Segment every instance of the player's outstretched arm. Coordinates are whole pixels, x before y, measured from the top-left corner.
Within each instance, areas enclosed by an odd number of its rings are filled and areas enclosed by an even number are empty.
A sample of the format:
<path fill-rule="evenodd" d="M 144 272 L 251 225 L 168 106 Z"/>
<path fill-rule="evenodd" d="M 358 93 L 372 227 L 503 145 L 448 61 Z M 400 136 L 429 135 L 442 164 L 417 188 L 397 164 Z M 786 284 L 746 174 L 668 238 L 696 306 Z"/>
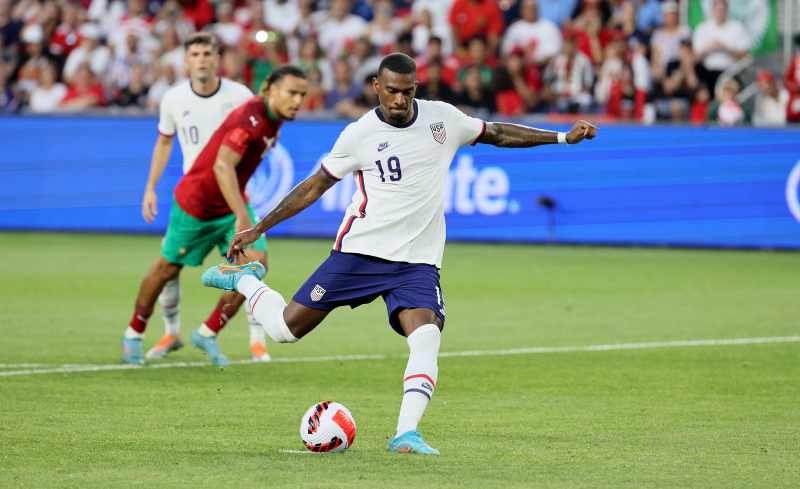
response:
<path fill-rule="evenodd" d="M 338 181 L 328 176 L 321 168 L 315 174 L 309 177 L 295 187 L 253 228 L 237 233 L 231 241 L 228 252 L 228 257 L 233 259 L 236 263 L 240 263 L 239 258 L 240 254 L 246 258 L 248 257 L 245 251 L 246 247 L 257 240 L 265 232 L 281 222 L 297 214 L 315 202 L 330 188 Z"/>
<path fill-rule="evenodd" d="M 168 162 L 173 147 L 174 137 L 170 136 L 159 135 L 153 151 L 150 170 L 142 204 L 142 214 L 145 220 L 149 223 L 153 223 L 158 212 L 157 205 L 157 197 L 155 189 Z"/>
<path fill-rule="evenodd" d="M 484 134 L 477 142 L 492 145 L 499 147 L 512 147 L 519 148 L 532 147 L 545 144 L 554 144 L 559 143 L 557 132 L 508 123 L 492 122 L 486 124 L 486 130 Z M 575 145 L 584 139 L 593 139 L 597 133 L 597 127 L 581 119 L 566 135 L 566 143 Z"/>

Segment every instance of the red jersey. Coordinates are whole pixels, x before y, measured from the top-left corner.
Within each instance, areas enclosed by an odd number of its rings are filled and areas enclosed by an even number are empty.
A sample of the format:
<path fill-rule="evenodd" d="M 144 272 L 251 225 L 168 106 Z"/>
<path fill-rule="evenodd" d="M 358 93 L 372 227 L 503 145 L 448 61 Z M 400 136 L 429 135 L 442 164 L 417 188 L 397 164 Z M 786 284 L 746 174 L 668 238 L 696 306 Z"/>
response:
<path fill-rule="evenodd" d="M 505 27 L 505 23 L 502 12 L 499 7 L 496 0 L 454 0 L 449 15 L 449 23 L 458 29 L 459 39 L 454 39 L 455 43 L 466 44 L 471 37 L 478 35 L 501 34 Z"/>
<path fill-rule="evenodd" d="M 178 183 L 174 192 L 176 202 L 184 211 L 195 218 L 204 220 L 216 218 L 232 212 L 225 200 L 213 169 L 220 147 L 224 145 L 232 149 L 242 157 L 240 162 L 235 168 L 242 197 L 247 201 L 245 190 L 246 184 L 261 162 L 269 149 L 275 145 L 281 122 L 275 122 L 270 118 L 265 99 L 260 96 L 253 96 L 227 116 L 224 122 L 215 132 L 198 156 L 190 170 Z"/>

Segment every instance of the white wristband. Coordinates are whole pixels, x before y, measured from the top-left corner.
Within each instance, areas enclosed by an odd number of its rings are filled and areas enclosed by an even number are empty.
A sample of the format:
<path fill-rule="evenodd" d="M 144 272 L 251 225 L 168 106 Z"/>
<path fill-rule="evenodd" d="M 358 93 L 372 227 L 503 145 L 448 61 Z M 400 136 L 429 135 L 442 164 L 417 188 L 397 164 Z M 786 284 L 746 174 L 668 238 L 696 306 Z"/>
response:
<path fill-rule="evenodd" d="M 558 143 L 563 144 L 569 144 L 566 139 L 566 133 L 564 132 L 558 132 L 557 135 L 557 139 Z"/>

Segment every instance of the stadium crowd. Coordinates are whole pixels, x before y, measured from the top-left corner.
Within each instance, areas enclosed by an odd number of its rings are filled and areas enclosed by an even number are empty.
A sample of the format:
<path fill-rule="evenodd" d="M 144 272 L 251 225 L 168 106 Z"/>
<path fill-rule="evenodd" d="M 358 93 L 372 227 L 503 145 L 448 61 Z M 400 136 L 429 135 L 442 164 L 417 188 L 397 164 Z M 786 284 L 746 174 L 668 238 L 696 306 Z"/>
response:
<path fill-rule="evenodd" d="M 491 113 L 513 116 L 535 113 L 593 113 L 621 119 L 686 121 L 778 125 L 800 118 L 800 53 L 793 60 L 780 81 L 768 70 L 757 73 L 760 95 L 752 115 L 735 101 L 741 85 L 734 79 L 726 81 L 717 98 L 713 89 L 721 72 L 748 53 L 748 36 L 743 24 L 729 18 L 725 0 L 716 0 L 712 16 L 691 31 L 679 23 L 678 3 L 668 0 L 371 0 L 201 0 L 0 0 L 0 114 L 24 111 L 39 113 L 78 111 L 93 107 L 156 108 L 167 89 L 184 79 L 182 40 L 198 30 L 214 32 L 221 47 L 220 74 L 254 89 L 275 66 L 291 61 L 306 71 L 311 85 L 304 111 L 325 111 L 353 119 L 378 104 L 370 83 L 382 56 L 398 50 L 415 58 L 419 69 L 419 98 L 448 101 L 479 117 Z"/>

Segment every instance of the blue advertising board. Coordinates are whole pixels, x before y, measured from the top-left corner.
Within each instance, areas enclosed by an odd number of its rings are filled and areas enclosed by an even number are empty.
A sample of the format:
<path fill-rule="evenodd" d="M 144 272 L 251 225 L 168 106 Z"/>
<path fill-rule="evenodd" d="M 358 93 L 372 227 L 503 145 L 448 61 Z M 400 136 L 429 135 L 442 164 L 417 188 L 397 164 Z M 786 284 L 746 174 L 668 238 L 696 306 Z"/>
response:
<path fill-rule="evenodd" d="M 462 148 L 451 165 L 445 200 L 448 239 L 465 241 L 540 242 L 800 249 L 800 204 L 797 197 L 800 178 L 800 129 L 784 129 L 602 126 L 596 139 L 576 146 L 552 145 L 528 149 L 505 149 L 482 145 Z M 141 201 L 156 134 L 155 118 L 37 117 L 0 117 L 0 229 L 145 233 L 163 233 L 168 219 L 172 190 L 182 174 L 182 157 L 177 146 L 158 188 L 160 214 L 154 224 L 147 224 L 141 216 Z M 328 152 L 346 123 L 339 121 L 298 121 L 284 124 L 279 145 L 271 151 L 247 187 L 259 215 L 266 213 L 286 192 L 317 169 L 321 158 Z M 269 232 L 270 236 L 334 237 L 356 185 L 350 175 L 327 192 L 316 204 Z M 555 130 L 568 130 L 563 126 L 547 126 Z"/>

